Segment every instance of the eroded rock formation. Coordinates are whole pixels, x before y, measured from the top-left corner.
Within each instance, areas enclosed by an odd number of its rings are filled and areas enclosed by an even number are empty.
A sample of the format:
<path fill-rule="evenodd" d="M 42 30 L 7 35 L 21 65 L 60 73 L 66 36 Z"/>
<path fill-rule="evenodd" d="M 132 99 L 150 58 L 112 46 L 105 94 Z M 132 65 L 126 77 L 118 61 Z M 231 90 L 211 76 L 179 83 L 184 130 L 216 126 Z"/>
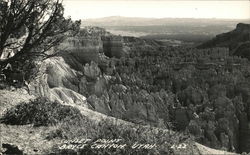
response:
<path fill-rule="evenodd" d="M 67 102 L 80 105 L 104 114 L 129 121 L 139 124 L 145 124 L 165 128 L 172 128 L 181 131 L 187 131 L 194 135 L 197 141 L 210 147 L 232 151 L 236 151 L 241 152 L 246 151 L 250 148 L 249 137 L 249 107 L 250 103 L 249 84 L 249 61 L 236 56 L 230 56 L 227 48 L 218 48 L 201 50 L 193 48 L 161 46 L 156 42 L 152 40 L 146 40 L 130 37 L 126 37 L 115 40 L 116 37 L 110 36 L 105 33 L 100 32 L 100 35 L 95 33 L 94 38 L 86 31 L 87 35 L 76 39 L 77 44 L 72 43 L 66 45 L 71 48 L 65 50 L 56 57 L 45 60 L 41 65 L 39 77 L 30 84 L 30 91 L 60 102 Z"/>

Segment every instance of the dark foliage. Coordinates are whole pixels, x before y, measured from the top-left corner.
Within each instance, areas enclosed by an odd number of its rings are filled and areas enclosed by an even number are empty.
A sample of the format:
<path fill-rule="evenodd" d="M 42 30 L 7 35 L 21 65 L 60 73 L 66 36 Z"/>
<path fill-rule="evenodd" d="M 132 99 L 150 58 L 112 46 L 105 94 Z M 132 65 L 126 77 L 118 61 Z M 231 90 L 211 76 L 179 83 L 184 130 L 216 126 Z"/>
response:
<path fill-rule="evenodd" d="M 71 19 L 67 19 L 63 17 L 64 9 L 61 0 L 11 0 L 7 1 L 3 0 L 0 0 L 0 8 L 1 6 L 0 15 L 0 56 L 4 53 L 12 52 L 15 55 L 12 57 L 7 56 L 6 60 L 0 62 L 0 65 L 4 66 L 8 63 L 12 63 L 16 61 L 20 61 L 31 60 L 39 56 L 46 57 L 48 56 L 46 52 L 64 40 L 66 36 L 70 35 L 74 35 L 79 29 L 80 21 L 73 22 Z"/>
<path fill-rule="evenodd" d="M 54 125 L 60 122 L 70 120 L 79 120 L 83 119 L 83 117 L 78 109 L 68 106 L 62 105 L 56 102 L 49 102 L 47 99 L 43 98 L 39 98 L 29 103 L 21 103 L 14 107 L 13 107 L 7 111 L 1 119 L 1 122 L 6 124 L 15 125 L 19 125 L 34 124 L 34 126 L 43 126 Z"/>
<path fill-rule="evenodd" d="M 24 154 L 23 151 L 21 151 L 18 147 L 14 145 L 8 144 L 3 143 L 2 145 L 2 149 L 3 148 L 7 150 L 3 152 L 3 154 L 10 155 L 15 155 L 13 154 L 18 155 L 23 155 Z"/>

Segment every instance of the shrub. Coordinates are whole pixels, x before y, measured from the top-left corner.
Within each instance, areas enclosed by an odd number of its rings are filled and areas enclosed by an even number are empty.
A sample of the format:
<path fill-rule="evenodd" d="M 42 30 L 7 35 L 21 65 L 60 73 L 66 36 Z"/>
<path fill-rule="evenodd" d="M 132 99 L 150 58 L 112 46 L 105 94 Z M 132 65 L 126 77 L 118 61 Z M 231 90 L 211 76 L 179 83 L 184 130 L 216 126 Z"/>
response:
<path fill-rule="evenodd" d="M 48 101 L 46 98 L 38 98 L 28 103 L 21 103 L 14 107 L 13 107 L 7 111 L 6 112 L 1 119 L 0 122 L 11 125 L 21 125 L 34 124 L 34 126 L 43 126 L 54 125 L 60 122 L 67 120 L 78 120 L 83 119 L 83 117 L 78 109 L 74 108 L 70 106 L 62 105 L 60 103 Z"/>

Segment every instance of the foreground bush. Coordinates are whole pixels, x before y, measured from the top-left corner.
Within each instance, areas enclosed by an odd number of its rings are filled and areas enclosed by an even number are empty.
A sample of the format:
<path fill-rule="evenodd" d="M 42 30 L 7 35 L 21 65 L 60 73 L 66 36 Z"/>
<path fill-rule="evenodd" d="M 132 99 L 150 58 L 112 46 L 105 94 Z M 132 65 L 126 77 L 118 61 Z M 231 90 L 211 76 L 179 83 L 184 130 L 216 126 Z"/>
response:
<path fill-rule="evenodd" d="M 55 102 L 51 102 L 44 98 L 37 98 L 36 100 L 32 101 L 29 103 L 21 103 L 18 105 L 8 110 L 3 116 L 0 121 L 3 123 L 11 125 L 23 125 L 32 124 L 35 126 L 43 126 L 54 125 L 60 122 L 68 120 L 78 120 L 83 119 L 83 117 L 78 109 Z"/>

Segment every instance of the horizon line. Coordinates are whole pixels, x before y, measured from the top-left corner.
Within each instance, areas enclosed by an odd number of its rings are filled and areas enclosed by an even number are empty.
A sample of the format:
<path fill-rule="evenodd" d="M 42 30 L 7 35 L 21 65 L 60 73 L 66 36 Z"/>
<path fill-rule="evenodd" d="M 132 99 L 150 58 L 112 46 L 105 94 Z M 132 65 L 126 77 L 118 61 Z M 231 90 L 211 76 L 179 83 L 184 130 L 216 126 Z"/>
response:
<path fill-rule="evenodd" d="M 137 18 L 152 19 L 206 19 L 221 20 L 250 20 L 250 18 L 215 18 L 217 17 L 211 18 L 212 17 L 208 18 L 202 17 L 201 18 L 197 17 L 158 17 L 160 18 L 156 17 L 148 17 L 132 16 L 134 17 L 128 16 L 122 16 L 116 15 L 118 16 L 107 16 L 101 17 L 91 18 L 87 18 L 77 19 L 80 20 L 92 20 L 96 19 L 111 18 L 117 17 L 120 18 Z"/>

